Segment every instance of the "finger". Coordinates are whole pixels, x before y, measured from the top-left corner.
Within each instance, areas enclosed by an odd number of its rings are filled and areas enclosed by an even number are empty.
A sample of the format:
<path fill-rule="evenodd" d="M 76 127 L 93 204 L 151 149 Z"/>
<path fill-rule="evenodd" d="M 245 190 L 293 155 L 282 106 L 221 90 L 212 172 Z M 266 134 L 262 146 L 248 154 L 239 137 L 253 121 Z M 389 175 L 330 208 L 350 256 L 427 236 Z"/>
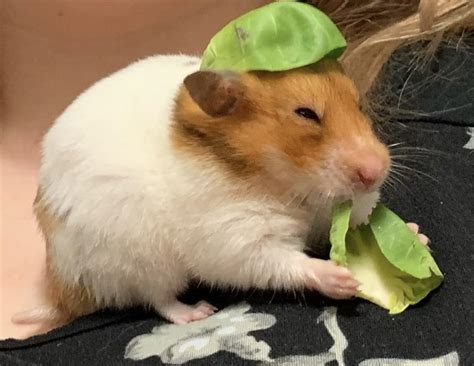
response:
<path fill-rule="evenodd" d="M 430 241 L 428 237 L 426 235 L 422 234 L 418 234 L 418 238 L 422 244 L 426 246 L 428 245 Z"/>
<path fill-rule="evenodd" d="M 353 297 L 357 294 L 357 290 L 351 289 L 337 289 L 336 294 L 336 296 L 340 299 L 348 299 Z"/>
<path fill-rule="evenodd" d="M 360 285 L 361 284 L 357 281 L 353 279 L 342 282 L 343 283 L 337 284 L 337 288 L 344 289 L 352 289 L 350 290 L 357 289 Z"/>
<path fill-rule="evenodd" d="M 419 225 L 418 225 L 415 223 L 407 223 L 407 225 L 414 233 L 418 233 L 419 231 Z"/>

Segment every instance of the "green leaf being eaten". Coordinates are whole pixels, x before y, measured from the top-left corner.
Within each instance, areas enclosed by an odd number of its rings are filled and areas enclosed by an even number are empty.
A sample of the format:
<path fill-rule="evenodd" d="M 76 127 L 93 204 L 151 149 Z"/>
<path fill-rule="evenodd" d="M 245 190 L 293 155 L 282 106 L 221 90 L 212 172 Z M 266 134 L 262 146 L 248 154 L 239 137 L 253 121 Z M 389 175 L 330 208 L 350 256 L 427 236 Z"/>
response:
<path fill-rule="evenodd" d="M 274 71 L 282 71 L 313 64 L 325 57 L 338 58 L 344 51 L 346 47 L 346 41 L 335 24 L 331 21 L 329 17 L 315 7 L 304 3 L 285 1 L 269 4 L 251 11 L 230 22 L 213 37 L 203 54 L 201 69 L 209 69 L 243 71 L 259 70 Z"/>
<path fill-rule="evenodd" d="M 409 305 L 416 304 L 442 283 L 444 277 L 434 260 L 428 248 L 420 242 L 417 235 L 409 229 L 405 222 L 382 204 L 377 205 L 369 217 L 369 224 L 350 229 L 349 223 L 352 206 L 352 202 L 345 202 L 335 207 L 333 211 L 333 218 L 330 236 L 331 247 L 330 258 L 337 263 L 348 268 L 360 284 L 358 297 L 368 300 L 388 310 L 392 314 L 402 313 Z"/>

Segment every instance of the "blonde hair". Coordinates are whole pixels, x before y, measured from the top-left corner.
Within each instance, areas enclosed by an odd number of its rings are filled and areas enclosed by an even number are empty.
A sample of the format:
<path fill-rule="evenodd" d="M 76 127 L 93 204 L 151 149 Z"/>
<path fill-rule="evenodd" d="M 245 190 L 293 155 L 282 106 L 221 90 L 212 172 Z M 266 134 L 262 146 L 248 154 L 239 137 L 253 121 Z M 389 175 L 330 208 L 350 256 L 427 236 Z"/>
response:
<path fill-rule="evenodd" d="M 352 78 L 356 84 L 366 104 L 377 103 L 374 99 L 373 90 L 378 90 L 377 81 L 382 80 L 381 71 L 391 56 L 398 48 L 420 41 L 427 41 L 424 47 L 416 49 L 419 54 L 413 57 L 422 62 L 426 62 L 435 52 L 441 42 L 454 33 L 461 34 L 459 30 L 474 27 L 474 0 L 368 0 L 313 0 L 308 2 L 314 5 L 329 15 L 342 31 L 348 42 L 348 48 L 341 60 L 346 71 Z"/>

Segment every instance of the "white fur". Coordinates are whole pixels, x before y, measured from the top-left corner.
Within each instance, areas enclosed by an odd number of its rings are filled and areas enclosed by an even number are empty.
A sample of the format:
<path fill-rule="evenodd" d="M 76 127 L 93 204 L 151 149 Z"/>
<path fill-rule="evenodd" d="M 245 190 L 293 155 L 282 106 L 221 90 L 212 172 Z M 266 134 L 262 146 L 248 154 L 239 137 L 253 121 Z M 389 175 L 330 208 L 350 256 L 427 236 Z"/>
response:
<path fill-rule="evenodd" d="M 230 179 L 211 162 L 194 159 L 175 150 L 170 144 L 170 115 L 175 95 L 184 77 L 198 69 L 200 59 L 188 56 L 156 56 L 138 62 L 100 81 L 80 96 L 59 118 L 45 137 L 40 178 L 43 197 L 56 216 L 65 220 L 52 239 L 52 260 L 62 279 L 71 284 L 83 281 L 104 305 L 124 306 L 143 303 L 150 304 L 160 311 L 175 300 L 175 295 L 183 290 L 192 276 L 213 284 L 241 287 L 276 288 L 293 288 L 302 286 L 307 272 L 302 263 L 307 259 L 302 252 L 312 216 L 290 210 L 278 201 L 250 193 L 249 188 Z M 326 209 L 321 218 L 327 231 L 328 213 Z"/>

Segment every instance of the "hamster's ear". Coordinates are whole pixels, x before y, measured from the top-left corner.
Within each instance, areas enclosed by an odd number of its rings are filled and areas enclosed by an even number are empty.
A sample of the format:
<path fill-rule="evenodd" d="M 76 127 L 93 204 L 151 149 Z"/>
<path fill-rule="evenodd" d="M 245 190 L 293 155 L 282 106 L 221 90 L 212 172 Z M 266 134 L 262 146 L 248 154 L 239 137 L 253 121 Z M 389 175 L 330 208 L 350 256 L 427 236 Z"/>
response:
<path fill-rule="evenodd" d="M 211 116 L 216 117 L 228 115 L 234 111 L 238 101 L 243 97 L 243 87 L 240 81 L 240 76 L 236 73 L 231 72 L 209 71 L 198 71 L 187 76 L 184 80 L 184 84 L 191 97 L 199 106 L 204 112 Z"/>

